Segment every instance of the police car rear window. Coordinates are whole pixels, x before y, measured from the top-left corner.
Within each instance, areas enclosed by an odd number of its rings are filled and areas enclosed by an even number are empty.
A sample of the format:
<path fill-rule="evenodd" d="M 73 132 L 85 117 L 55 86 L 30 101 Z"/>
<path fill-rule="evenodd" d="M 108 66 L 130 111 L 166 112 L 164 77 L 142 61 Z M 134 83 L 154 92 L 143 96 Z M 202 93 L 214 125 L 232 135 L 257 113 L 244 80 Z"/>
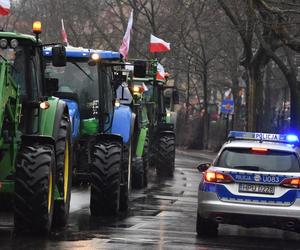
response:
<path fill-rule="evenodd" d="M 251 149 L 247 148 L 231 148 L 229 149 L 225 149 L 220 156 L 215 165 L 221 167 L 237 169 L 246 170 L 274 172 L 300 172 L 299 161 L 295 153 L 291 152 L 282 151 L 274 150 L 267 150 L 267 152 L 256 152 Z"/>

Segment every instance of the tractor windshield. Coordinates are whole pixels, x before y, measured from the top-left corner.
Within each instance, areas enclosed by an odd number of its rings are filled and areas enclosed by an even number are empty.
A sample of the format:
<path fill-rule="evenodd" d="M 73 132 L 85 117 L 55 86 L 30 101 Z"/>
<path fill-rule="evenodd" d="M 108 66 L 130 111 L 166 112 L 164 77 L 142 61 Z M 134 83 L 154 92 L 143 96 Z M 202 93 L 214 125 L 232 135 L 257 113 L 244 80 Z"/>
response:
<path fill-rule="evenodd" d="M 54 67 L 51 62 L 48 62 L 46 68 L 46 76 L 50 78 L 57 78 L 59 81 L 59 92 L 69 93 L 73 93 L 77 95 L 79 100 L 79 106 L 85 106 L 90 103 L 98 99 L 99 94 L 98 88 L 98 84 L 97 67 L 93 66 L 89 66 L 87 62 L 71 62 L 69 61 L 65 67 Z"/>
<path fill-rule="evenodd" d="M 18 48 L 12 49 L 13 48 L 0 49 L 0 61 L 7 61 L 11 63 L 13 65 L 12 70 L 12 75 L 17 84 L 20 86 L 21 92 L 24 95 L 26 92 L 25 77 L 26 67 L 25 69 L 26 61 L 26 57 L 24 47 L 20 46 L 16 47 Z"/>

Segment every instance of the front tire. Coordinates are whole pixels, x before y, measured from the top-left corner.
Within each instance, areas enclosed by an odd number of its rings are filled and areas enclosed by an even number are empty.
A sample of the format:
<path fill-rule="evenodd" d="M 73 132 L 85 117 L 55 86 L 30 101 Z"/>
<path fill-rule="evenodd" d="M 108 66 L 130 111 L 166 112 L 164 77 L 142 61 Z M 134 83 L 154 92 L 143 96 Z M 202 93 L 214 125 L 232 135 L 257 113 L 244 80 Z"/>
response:
<path fill-rule="evenodd" d="M 158 177 L 159 176 L 168 177 L 172 177 L 174 173 L 175 167 L 175 136 L 172 134 L 162 134 L 160 138 L 159 139 L 155 154 L 156 156 L 155 164 Z"/>
<path fill-rule="evenodd" d="M 53 224 L 58 227 L 64 227 L 67 223 L 69 215 L 70 203 L 71 196 L 72 178 L 71 147 L 70 136 L 71 130 L 68 115 L 64 114 L 60 122 L 60 125 L 56 142 L 56 157 L 57 167 L 56 165 L 57 173 L 56 177 L 57 183 L 58 191 L 63 199 L 55 200 L 54 207 Z"/>
<path fill-rule="evenodd" d="M 116 142 L 99 142 L 93 147 L 92 158 L 92 164 L 90 173 L 91 177 L 91 191 L 90 210 L 92 216 L 111 215 L 115 215 L 119 212 L 120 191 L 122 156 L 122 147 L 120 143 Z"/>
<path fill-rule="evenodd" d="M 201 237 L 201 236 L 206 237 L 216 237 L 218 233 L 218 224 L 215 222 L 209 219 L 206 219 L 202 217 L 197 213 L 196 230 L 198 236 Z"/>
<path fill-rule="evenodd" d="M 132 177 L 132 188 L 136 189 L 140 189 L 144 187 L 144 179 L 145 175 L 144 171 L 143 160 L 141 157 L 136 157 L 133 159 L 132 170 L 133 170 Z"/>
<path fill-rule="evenodd" d="M 147 187 L 148 185 L 148 179 L 149 163 L 149 140 L 148 135 L 145 140 L 143 155 L 142 157 L 144 170 L 144 186 L 142 187 Z"/>
<path fill-rule="evenodd" d="M 16 166 L 15 179 L 15 193 L 14 218 L 15 228 L 17 232 L 24 231 L 33 231 L 40 234 L 46 234 L 50 231 L 52 224 L 54 201 L 55 177 L 55 153 L 51 146 L 49 146 L 38 144 L 33 144 L 35 145 L 22 147 L 19 153 Z"/>
<path fill-rule="evenodd" d="M 127 211 L 129 206 L 129 193 L 131 188 L 131 184 L 132 166 L 133 161 L 132 160 L 132 142 L 130 139 L 129 144 L 127 144 L 123 145 L 123 151 L 122 170 L 122 178 L 123 180 L 121 184 L 120 191 L 120 211 Z"/>

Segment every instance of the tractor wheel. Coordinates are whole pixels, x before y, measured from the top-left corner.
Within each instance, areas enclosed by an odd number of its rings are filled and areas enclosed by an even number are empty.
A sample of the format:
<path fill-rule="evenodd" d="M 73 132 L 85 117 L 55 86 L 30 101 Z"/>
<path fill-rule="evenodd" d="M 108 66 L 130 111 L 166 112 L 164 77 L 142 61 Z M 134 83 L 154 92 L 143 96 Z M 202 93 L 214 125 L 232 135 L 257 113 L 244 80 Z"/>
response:
<path fill-rule="evenodd" d="M 76 152 L 76 165 L 73 169 L 73 177 L 72 182 L 73 186 L 79 187 L 80 186 L 84 186 L 84 187 L 89 185 L 89 159 L 89 149 L 87 143 L 83 144 L 85 145 L 80 145 L 80 147 L 76 146 L 78 147 L 73 151 L 71 152 Z"/>
<path fill-rule="evenodd" d="M 143 159 L 140 157 L 135 157 L 133 161 L 132 174 L 132 188 L 136 189 L 140 189 L 144 187 L 144 172 Z"/>
<path fill-rule="evenodd" d="M 155 146 L 153 142 L 154 141 L 149 140 L 149 136 L 148 138 L 148 146 L 149 162 L 149 167 L 153 169 L 157 166 L 154 165 L 156 164 L 155 153 L 156 152 L 154 148 Z"/>
<path fill-rule="evenodd" d="M 174 173 L 175 165 L 175 136 L 172 134 L 162 134 L 158 142 L 158 146 L 156 149 L 156 160 L 155 164 L 158 177 L 159 176 L 168 177 L 172 177 Z"/>
<path fill-rule="evenodd" d="M 123 157 L 122 166 L 123 182 L 120 188 L 120 211 L 125 211 L 128 209 L 129 203 L 129 188 L 131 184 L 131 179 L 132 159 L 132 144 L 130 141 L 129 145 L 123 145 Z"/>
<path fill-rule="evenodd" d="M 149 140 L 148 135 L 145 140 L 144 149 L 142 157 L 143 162 L 144 174 L 144 187 L 147 187 L 148 183 L 148 178 L 149 162 Z"/>
<path fill-rule="evenodd" d="M 55 200 L 54 205 L 53 224 L 57 227 L 64 227 L 67 223 L 68 218 L 69 214 L 71 194 L 72 180 L 72 172 L 71 151 L 70 132 L 71 134 L 70 122 L 68 116 L 64 114 L 60 122 L 60 125 L 56 142 L 56 160 L 57 164 L 56 169 L 56 181 L 58 189 L 61 199 Z"/>
<path fill-rule="evenodd" d="M 92 216 L 111 215 L 115 215 L 119 212 L 120 190 L 121 175 L 122 159 L 122 147 L 120 143 L 116 142 L 100 142 L 93 146 L 92 159 L 92 163 L 90 172 L 91 178 L 91 191 L 90 210 Z"/>
<path fill-rule="evenodd" d="M 15 228 L 17 232 L 28 231 L 33 231 L 40 234 L 45 234 L 49 232 L 51 228 L 52 222 L 54 203 L 55 175 L 55 153 L 51 146 L 49 146 L 38 144 L 33 144 L 35 145 L 22 147 L 19 153 L 16 166 L 15 179 L 14 216 Z"/>

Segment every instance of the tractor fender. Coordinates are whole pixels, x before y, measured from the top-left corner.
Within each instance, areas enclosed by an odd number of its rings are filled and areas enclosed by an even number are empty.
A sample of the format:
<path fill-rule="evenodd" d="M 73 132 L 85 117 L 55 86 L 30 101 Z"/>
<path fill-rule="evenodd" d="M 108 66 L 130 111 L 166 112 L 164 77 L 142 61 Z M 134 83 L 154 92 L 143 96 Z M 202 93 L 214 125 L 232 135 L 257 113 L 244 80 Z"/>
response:
<path fill-rule="evenodd" d="M 131 110 L 131 108 L 125 105 L 120 105 L 120 106 L 114 109 L 114 113 L 112 127 L 112 134 L 116 134 L 120 135 L 123 139 L 123 143 L 127 143 L 129 142 L 133 132 L 134 125 L 135 115 Z"/>
<path fill-rule="evenodd" d="M 55 143 L 56 145 L 54 138 L 50 136 L 35 135 L 36 134 L 32 135 L 22 135 L 21 138 L 23 147 L 25 145 L 31 145 L 35 143 L 39 143 L 45 145 L 51 145 L 55 150 Z"/>
<path fill-rule="evenodd" d="M 108 134 L 100 133 L 102 134 L 97 134 L 96 137 L 96 141 L 116 141 L 122 144 L 123 144 L 123 139 L 121 135 L 117 134 Z"/>
<path fill-rule="evenodd" d="M 171 131 L 166 130 L 164 131 L 159 131 L 159 134 L 162 135 L 174 135 L 175 137 L 175 132 L 170 130 Z"/>
<path fill-rule="evenodd" d="M 68 106 L 67 105 L 65 101 L 61 100 L 58 101 L 56 112 L 55 115 L 55 120 L 53 126 L 54 124 L 53 132 L 53 136 L 56 140 L 57 138 L 58 132 L 60 127 L 61 119 L 63 114 L 67 114 L 69 116 Z"/>
<path fill-rule="evenodd" d="M 72 130 L 72 137 L 73 141 L 79 136 L 80 122 L 80 116 L 78 103 L 76 101 L 68 99 L 64 99 L 62 100 L 66 102 L 68 108 L 69 114 Z"/>
<path fill-rule="evenodd" d="M 49 136 L 55 139 L 56 141 L 56 139 L 60 124 L 60 121 L 63 114 L 69 114 L 68 112 L 68 108 L 66 102 L 55 97 L 50 97 L 48 100 L 49 104 L 49 108 L 44 110 L 40 109 L 39 126 L 39 135 L 44 136 Z"/>

